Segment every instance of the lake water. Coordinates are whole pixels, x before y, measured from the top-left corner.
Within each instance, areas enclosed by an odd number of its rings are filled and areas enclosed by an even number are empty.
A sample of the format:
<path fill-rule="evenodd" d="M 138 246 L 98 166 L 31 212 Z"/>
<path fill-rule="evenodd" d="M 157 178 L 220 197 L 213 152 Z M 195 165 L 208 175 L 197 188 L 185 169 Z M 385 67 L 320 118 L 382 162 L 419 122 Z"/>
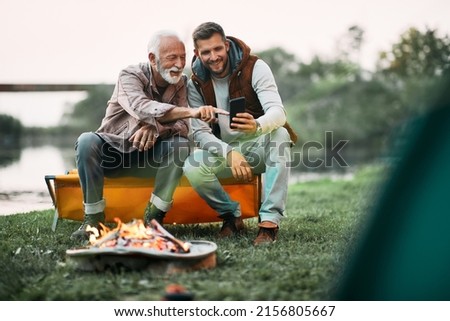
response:
<path fill-rule="evenodd" d="M 37 147 L 27 147 L 18 152 L 19 157 L 6 166 L 0 168 L 0 215 L 19 213 L 52 208 L 53 205 L 44 180 L 45 175 L 58 174 L 63 174 L 67 170 L 75 167 L 73 149 L 62 149 L 55 146 L 41 146 Z"/>
<path fill-rule="evenodd" d="M 32 147 L 26 147 L 19 151 L 14 151 L 13 155 L 5 164 L 5 150 L 0 151 L 0 169 L 0 215 L 6 215 L 54 208 L 44 179 L 45 175 L 54 175 L 63 174 L 68 170 L 75 168 L 75 153 L 73 148 L 62 148 L 50 145 Z M 293 171 L 290 180 L 291 184 L 320 179 L 326 177 L 332 179 L 353 179 L 353 172 L 350 167 L 347 171 L 336 172 L 332 171 L 325 172 L 321 171 L 299 172 Z"/>

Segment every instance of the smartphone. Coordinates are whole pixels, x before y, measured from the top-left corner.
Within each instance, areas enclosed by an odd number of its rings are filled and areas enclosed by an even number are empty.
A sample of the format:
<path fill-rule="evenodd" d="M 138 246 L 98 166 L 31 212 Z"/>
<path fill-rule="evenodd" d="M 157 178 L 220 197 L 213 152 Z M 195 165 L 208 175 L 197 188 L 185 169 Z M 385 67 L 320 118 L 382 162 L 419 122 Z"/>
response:
<path fill-rule="evenodd" d="M 234 98 L 230 100 L 230 128 L 231 126 L 231 125 L 233 117 L 236 117 L 236 114 L 239 113 L 244 113 L 245 111 L 245 97 L 237 97 L 239 98 Z"/>

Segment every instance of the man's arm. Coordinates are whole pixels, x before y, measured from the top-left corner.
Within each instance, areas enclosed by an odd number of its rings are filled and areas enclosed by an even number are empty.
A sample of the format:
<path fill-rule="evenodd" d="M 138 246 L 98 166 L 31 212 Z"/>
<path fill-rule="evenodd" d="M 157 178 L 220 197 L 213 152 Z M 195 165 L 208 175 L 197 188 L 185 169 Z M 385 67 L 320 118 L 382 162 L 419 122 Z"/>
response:
<path fill-rule="evenodd" d="M 268 133 L 282 126 L 286 123 L 286 113 L 272 72 L 269 66 L 262 59 L 258 59 L 254 67 L 252 77 L 252 86 L 255 91 L 262 106 L 265 114 L 257 119 L 261 126 L 263 133 Z"/>
<path fill-rule="evenodd" d="M 164 103 L 151 99 L 144 93 L 144 85 L 147 80 L 143 78 L 139 69 L 133 70 L 131 66 L 130 69 L 123 70 L 119 75 L 118 86 L 118 93 L 117 98 L 120 105 L 133 117 L 146 123 L 152 123 L 155 117 L 161 124 L 173 122 L 181 119 L 192 118 L 200 118 L 207 122 L 214 121 L 216 113 L 224 114 L 224 111 L 215 108 L 211 106 L 201 106 L 197 109 L 192 109 L 186 106 L 176 106 L 172 104 Z"/>
<path fill-rule="evenodd" d="M 131 66 L 121 72 L 119 75 L 117 86 L 117 100 L 121 107 L 134 118 L 146 123 L 153 123 L 155 117 L 162 117 L 166 113 L 176 107 L 171 104 L 159 102 L 153 99 L 151 99 L 145 94 L 144 87 L 148 81 L 139 68 L 135 66 Z"/>
<path fill-rule="evenodd" d="M 172 122 L 177 120 L 189 118 L 196 118 L 200 119 L 205 122 L 211 122 L 215 120 L 215 114 L 229 114 L 225 111 L 211 106 L 204 105 L 206 106 L 200 106 L 197 108 L 193 108 L 176 106 L 172 109 L 167 112 L 162 116 L 156 118 L 159 122 L 163 124 Z"/>
<path fill-rule="evenodd" d="M 268 65 L 263 61 L 260 58 L 255 64 L 252 75 L 252 86 L 258 97 L 264 111 L 264 114 L 256 119 L 249 113 L 243 113 L 237 114 L 237 118 L 232 123 L 232 128 L 241 132 L 252 134 L 257 133 L 258 122 L 260 126 L 262 135 L 263 134 L 269 133 L 282 126 L 286 123 L 286 114 L 272 73 Z"/>
<path fill-rule="evenodd" d="M 192 133 L 194 142 L 201 148 L 207 150 L 213 154 L 216 154 L 225 157 L 233 148 L 218 138 L 213 134 L 210 126 L 205 122 L 199 119 L 192 118 L 191 123 Z M 188 101 L 190 107 L 195 108 L 204 105 L 203 98 L 197 90 L 192 80 L 188 80 Z M 222 109 L 217 109 L 222 111 Z"/>

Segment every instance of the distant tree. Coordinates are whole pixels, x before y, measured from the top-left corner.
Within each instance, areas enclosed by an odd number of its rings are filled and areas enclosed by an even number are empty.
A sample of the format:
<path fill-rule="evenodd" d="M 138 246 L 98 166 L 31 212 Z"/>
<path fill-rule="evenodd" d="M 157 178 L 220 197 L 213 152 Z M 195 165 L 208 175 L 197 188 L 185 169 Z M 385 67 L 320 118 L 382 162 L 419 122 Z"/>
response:
<path fill-rule="evenodd" d="M 281 96 L 284 101 L 288 101 L 300 91 L 305 88 L 304 79 L 301 79 L 297 73 L 300 67 L 300 63 L 294 54 L 292 54 L 279 47 L 275 47 L 261 52 L 255 53 L 268 64 L 272 71 L 278 87 Z"/>
<path fill-rule="evenodd" d="M 391 50 L 381 52 L 377 64 L 377 72 L 374 76 L 378 77 L 395 89 L 402 102 L 402 109 L 411 116 L 423 113 L 433 106 L 439 87 L 443 80 L 444 75 L 450 73 L 450 39 L 448 35 L 440 36 L 437 30 L 433 30 L 428 28 L 423 32 L 415 28 L 411 28 L 399 36 L 399 40 L 393 44 Z"/>
<path fill-rule="evenodd" d="M 321 81 L 314 84 L 309 91 L 297 97 L 296 101 L 287 105 L 288 116 L 297 119 L 293 123 L 302 138 L 308 141 L 323 141 L 325 131 L 331 131 L 336 139 L 349 140 L 352 147 L 374 148 L 379 150 L 394 127 L 403 122 L 407 116 L 402 107 L 401 99 L 395 90 L 377 79 L 366 81 L 358 81 L 350 82 L 342 79 L 330 81 Z"/>
<path fill-rule="evenodd" d="M 72 111 L 64 115 L 62 122 L 63 126 L 74 128 L 78 131 L 92 131 L 97 129 L 100 125 L 101 121 L 104 116 L 108 100 L 110 99 L 114 88 L 110 85 L 95 85 L 88 92 L 87 98 L 75 104 Z"/>
<path fill-rule="evenodd" d="M 349 27 L 346 33 L 338 43 L 339 48 L 335 57 L 327 60 L 315 55 L 309 63 L 299 61 L 295 55 L 279 47 L 272 48 L 256 54 L 267 63 L 271 68 L 278 85 L 279 91 L 283 101 L 288 102 L 295 99 L 304 92 L 309 90 L 314 83 L 336 79 L 340 82 L 340 78 L 349 81 L 353 81 L 360 76 L 361 68 L 359 65 L 359 58 L 360 50 L 364 40 L 364 30 L 360 27 L 356 25 Z"/>
<path fill-rule="evenodd" d="M 0 114 L 0 146 L 6 146 L 16 144 L 19 142 L 23 131 L 23 127 L 21 121 L 9 115 Z"/>
<path fill-rule="evenodd" d="M 356 25 L 351 25 L 347 30 L 346 34 L 339 39 L 337 43 L 338 49 L 338 59 L 346 61 L 350 61 L 356 64 L 359 64 L 361 49 L 364 42 L 364 30 L 360 26 Z"/>
<path fill-rule="evenodd" d="M 413 77 L 431 77 L 438 76 L 450 69 L 450 39 L 447 35 L 439 37 L 436 30 L 426 29 L 423 33 L 415 28 L 411 28 L 402 34 L 399 41 L 393 45 L 390 51 L 384 51 L 380 53 L 377 65 L 378 70 L 389 75 L 394 75 L 402 78 Z"/>
<path fill-rule="evenodd" d="M 274 69 L 280 89 L 286 96 L 285 103 L 288 119 L 300 136 L 299 146 L 309 141 L 323 142 L 326 131 L 332 131 L 336 140 L 350 140 L 347 149 L 357 150 L 367 155 L 378 155 L 394 142 L 403 140 L 403 129 L 412 118 L 433 106 L 442 83 L 443 75 L 450 72 L 450 42 L 448 36 L 440 37 L 435 29 L 421 32 L 414 28 L 401 35 L 399 41 L 393 45 L 391 50 L 381 53 L 376 72 L 365 71 L 361 68 L 359 60 L 361 48 L 364 42 L 364 29 L 352 25 L 338 42 L 334 57 L 324 58 L 317 55 L 309 62 L 296 62 L 298 69 L 291 65 L 292 57 L 280 48 L 264 52 L 270 55 L 264 58 L 275 66 L 279 72 Z"/>
<path fill-rule="evenodd" d="M 299 63 L 297 59 L 294 54 L 289 53 L 284 49 L 280 47 L 276 47 L 260 52 L 256 54 L 267 63 L 271 68 L 274 73 L 278 76 L 283 76 L 291 74 L 296 72 L 299 67 Z"/>
<path fill-rule="evenodd" d="M 306 78 L 313 82 L 316 82 L 324 80 L 337 79 L 342 79 L 353 80 L 359 71 L 359 66 L 351 62 L 339 59 L 328 61 L 322 59 L 318 56 L 315 56 L 309 64 L 301 63 L 298 73 L 302 78 Z"/>

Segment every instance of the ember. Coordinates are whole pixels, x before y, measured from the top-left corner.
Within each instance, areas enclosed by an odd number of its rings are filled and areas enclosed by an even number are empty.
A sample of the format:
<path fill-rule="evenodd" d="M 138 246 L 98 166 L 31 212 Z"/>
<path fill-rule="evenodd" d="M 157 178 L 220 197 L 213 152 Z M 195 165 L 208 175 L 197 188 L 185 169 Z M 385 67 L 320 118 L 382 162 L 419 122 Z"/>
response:
<path fill-rule="evenodd" d="M 92 247 L 99 248 L 129 247 L 136 248 L 151 249 L 164 252 L 179 253 L 189 253 L 191 244 L 189 243 L 178 240 L 162 227 L 155 219 L 150 222 L 150 226 L 145 226 L 142 220 L 136 220 L 126 224 L 122 223 L 120 219 L 115 218 L 117 225 L 115 229 L 110 229 L 106 226 L 102 224 L 100 229 L 90 227 L 86 230 L 92 233 L 89 241 Z"/>

